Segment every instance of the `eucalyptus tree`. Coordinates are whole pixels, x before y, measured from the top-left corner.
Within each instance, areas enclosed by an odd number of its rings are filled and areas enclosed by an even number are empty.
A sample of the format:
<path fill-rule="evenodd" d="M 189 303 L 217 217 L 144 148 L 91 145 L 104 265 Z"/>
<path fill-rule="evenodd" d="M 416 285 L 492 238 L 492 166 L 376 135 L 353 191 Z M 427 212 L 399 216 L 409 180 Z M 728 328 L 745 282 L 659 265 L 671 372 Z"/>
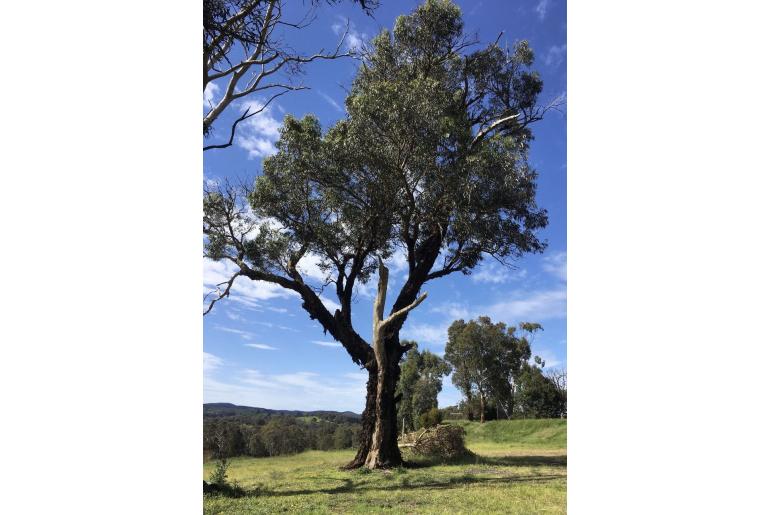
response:
<path fill-rule="evenodd" d="M 526 337 L 517 337 L 515 327 L 508 327 L 503 323 L 493 324 L 489 317 L 482 316 L 476 321 L 457 320 L 448 328 L 448 340 L 445 352 L 445 358 L 453 367 L 452 381 L 465 396 L 469 403 L 475 397 L 479 399 L 480 422 L 485 422 L 485 411 L 490 401 L 494 400 L 504 407 L 511 406 L 513 378 L 517 376 L 531 356 L 529 341 Z M 539 324 L 523 323 L 519 327 L 539 327 Z M 510 408 L 505 411 L 510 414 Z"/>
<path fill-rule="evenodd" d="M 313 19 L 312 10 L 318 3 L 337 4 L 343 0 L 311 0 L 309 10 L 300 20 L 288 19 L 283 10 L 289 2 L 285 0 L 203 0 L 203 90 L 211 89 L 208 109 L 203 117 L 203 134 L 209 135 L 215 121 L 232 105 L 238 100 L 254 94 L 266 96 L 267 100 L 245 108 L 240 116 L 232 123 L 228 140 L 220 143 L 204 145 L 204 151 L 232 146 L 238 124 L 262 112 L 277 98 L 288 92 L 309 89 L 293 79 L 301 71 L 303 65 L 317 60 L 334 59 L 351 56 L 351 51 L 343 51 L 342 45 L 347 35 L 347 30 L 332 51 L 321 50 L 313 55 L 304 55 L 294 50 L 287 41 L 287 32 L 307 27 Z M 368 13 L 378 6 L 379 0 L 352 0 Z M 221 94 L 213 101 L 214 93 L 221 89 Z M 222 81 L 224 87 L 220 88 L 215 81 Z"/>
<path fill-rule="evenodd" d="M 395 395 L 398 400 L 398 418 L 401 422 L 403 430 L 414 430 L 419 416 L 430 409 L 438 407 L 437 397 L 442 389 L 443 377 L 451 372 L 451 366 L 440 357 L 428 350 L 418 351 L 416 343 L 404 341 L 402 345 L 415 345 L 406 354 L 400 368 L 401 372 Z"/>
<path fill-rule="evenodd" d="M 392 31 L 385 30 L 374 39 L 358 71 L 346 102 L 347 116 L 325 131 L 315 117 L 285 118 L 275 155 L 263 161 L 263 172 L 246 192 L 227 186 L 207 193 L 204 202 L 207 257 L 233 263 L 233 277 L 221 284 L 209 306 L 228 295 L 237 277 L 272 283 L 295 293 L 307 314 L 344 347 L 353 362 L 369 372 L 358 452 L 349 466 L 376 468 L 401 465 L 402 459 L 397 443 L 396 388 L 400 375 L 399 362 L 412 345 L 400 343 L 399 335 L 409 313 L 425 300 L 424 285 L 454 273 L 469 273 L 487 255 L 505 263 L 527 252 L 542 252 L 545 245 L 535 233 L 547 223 L 547 214 L 535 204 L 536 172 L 526 163 L 532 123 L 542 118 L 544 109 L 536 104 L 543 83 L 531 69 L 534 54 L 525 41 L 505 50 L 496 43 L 473 50 L 474 41 L 465 34 L 459 8 L 447 0 L 428 0 L 409 15 L 398 18 Z M 370 340 L 353 328 L 352 315 L 356 287 L 371 280 L 378 273 Z M 327 278 L 324 284 L 335 292 L 339 307 L 327 308 L 319 289 L 297 264 L 312 255 Z M 389 258 L 402 260 L 407 276 L 396 282 L 395 297 L 386 316 Z"/>

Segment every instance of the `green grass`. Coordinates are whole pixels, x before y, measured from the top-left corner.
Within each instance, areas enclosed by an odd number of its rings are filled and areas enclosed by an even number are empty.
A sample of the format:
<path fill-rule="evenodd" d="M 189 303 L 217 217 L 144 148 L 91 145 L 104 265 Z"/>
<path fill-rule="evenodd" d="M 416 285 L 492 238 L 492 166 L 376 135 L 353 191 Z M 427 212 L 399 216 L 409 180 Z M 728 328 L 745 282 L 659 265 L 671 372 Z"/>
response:
<path fill-rule="evenodd" d="M 220 495 L 204 495 L 204 513 L 351 513 L 566 513 L 566 421 L 556 420 L 490 421 L 481 427 L 478 423 L 460 422 L 466 429 L 468 446 L 476 455 L 451 464 L 432 463 L 410 457 L 418 466 L 387 471 L 345 471 L 338 468 L 354 457 L 354 451 L 309 451 L 293 456 L 269 458 L 234 458 L 228 473 L 229 480 L 236 480 L 248 493 L 244 497 L 232 498 Z M 203 473 L 206 480 L 214 464 L 205 462 Z"/>

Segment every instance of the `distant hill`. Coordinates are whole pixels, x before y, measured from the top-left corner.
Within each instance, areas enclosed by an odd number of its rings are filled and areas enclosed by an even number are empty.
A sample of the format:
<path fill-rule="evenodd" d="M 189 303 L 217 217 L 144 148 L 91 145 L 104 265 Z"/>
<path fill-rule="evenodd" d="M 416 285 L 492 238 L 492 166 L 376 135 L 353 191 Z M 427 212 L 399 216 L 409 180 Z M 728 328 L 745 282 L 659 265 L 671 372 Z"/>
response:
<path fill-rule="evenodd" d="M 325 418 L 331 416 L 339 416 L 357 421 L 360 421 L 360 415 L 350 411 L 341 412 L 320 410 L 316 411 L 278 410 L 256 407 L 240 406 L 229 403 L 203 403 L 203 414 L 204 418 L 229 417 L 236 416 L 262 414 L 295 417 L 320 417 Z"/>

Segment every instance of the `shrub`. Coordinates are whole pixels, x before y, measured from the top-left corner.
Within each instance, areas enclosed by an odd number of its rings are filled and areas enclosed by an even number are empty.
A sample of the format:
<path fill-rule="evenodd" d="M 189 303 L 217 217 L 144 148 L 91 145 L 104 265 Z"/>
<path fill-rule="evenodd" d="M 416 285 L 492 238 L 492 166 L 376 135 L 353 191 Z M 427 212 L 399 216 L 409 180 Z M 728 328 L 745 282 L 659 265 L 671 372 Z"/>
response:
<path fill-rule="evenodd" d="M 228 460 L 224 458 L 218 459 L 214 469 L 211 473 L 209 479 L 211 483 L 220 486 L 225 486 L 227 483 L 227 470 L 229 466 Z"/>
<path fill-rule="evenodd" d="M 427 428 L 436 426 L 441 423 L 443 419 L 443 415 L 439 409 L 434 407 L 419 416 L 418 421 L 420 428 Z"/>

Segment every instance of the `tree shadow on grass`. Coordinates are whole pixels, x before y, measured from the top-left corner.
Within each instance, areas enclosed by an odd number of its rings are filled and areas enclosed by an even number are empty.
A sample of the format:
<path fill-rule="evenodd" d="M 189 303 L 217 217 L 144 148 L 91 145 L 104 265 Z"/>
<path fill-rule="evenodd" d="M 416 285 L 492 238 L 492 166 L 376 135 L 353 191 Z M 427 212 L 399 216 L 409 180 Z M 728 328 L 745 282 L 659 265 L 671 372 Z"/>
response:
<path fill-rule="evenodd" d="M 258 495 L 269 497 L 277 497 L 301 495 L 309 495 L 321 493 L 326 494 L 334 494 L 347 492 L 388 491 L 395 489 L 400 491 L 422 489 L 429 490 L 448 489 L 466 485 L 479 484 L 489 485 L 493 484 L 536 483 L 547 482 L 566 478 L 566 475 L 560 474 L 516 476 L 490 477 L 478 477 L 471 474 L 462 474 L 464 475 L 449 478 L 445 480 L 429 480 L 403 481 L 398 484 L 383 485 L 364 482 L 353 483 L 350 479 L 341 479 L 345 484 L 332 488 L 285 490 L 270 491 L 266 490 L 261 490 Z"/>
<path fill-rule="evenodd" d="M 310 477 L 306 479 L 322 481 L 338 481 L 342 483 L 337 486 L 327 488 L 280 490 L 273 490 L 261 485 L 250 489 L 244 489 L 239 487 L 237 491 L 224 491 L 213 494 L 231 497 L 252 497 L 256 496 L 277 497 L 300 495 L 325 494 L 331 495 L 350 492 L 381 491 L 397 489 L 402 490 L 427 489 L 448 489 L 464 485 L 481 484 L 510 484 L 526 482 L 538 483 L 552 481 L 566 478 L 566 469 L 564 474 L 554 474 L 506 475 L 494 477 L 478 477 L 477 473 L 500 474 L 500 470 L 472 469 L 457 476 L 435 480 L 423 478 L 412 478 L 399 472 L 396 468 L 389 478 L 394 481 L 389 484 L 374 484 L 365 480 L 354 482 L 351 478 L 328 477 Z M 542 466 L 566 468 L 567 462 L 567 455 L 484 456 L 470 453 L 451 460 L 424 459 L 405 463 L 405 469 L 419 469 L 428 468 L 438 465 L 474 465 L 487 467 L 498 466 L 521 467 L 538 467 Z"/>
<path fill-rule="evenodd" d="M 406 468 L 414 469 L 427 468 L 439 465 L 476 465 L 499 466 L 528 467 L 546 466 L 555 467 L 566 467 L 567 463 L 567 455 L 532 455 L 510 456 L 483 456 L 468 452 L 467 454 L 451 459 L 446 460 L 425 458 L 420 460 L 410 461 L 405 464 Z"/>

